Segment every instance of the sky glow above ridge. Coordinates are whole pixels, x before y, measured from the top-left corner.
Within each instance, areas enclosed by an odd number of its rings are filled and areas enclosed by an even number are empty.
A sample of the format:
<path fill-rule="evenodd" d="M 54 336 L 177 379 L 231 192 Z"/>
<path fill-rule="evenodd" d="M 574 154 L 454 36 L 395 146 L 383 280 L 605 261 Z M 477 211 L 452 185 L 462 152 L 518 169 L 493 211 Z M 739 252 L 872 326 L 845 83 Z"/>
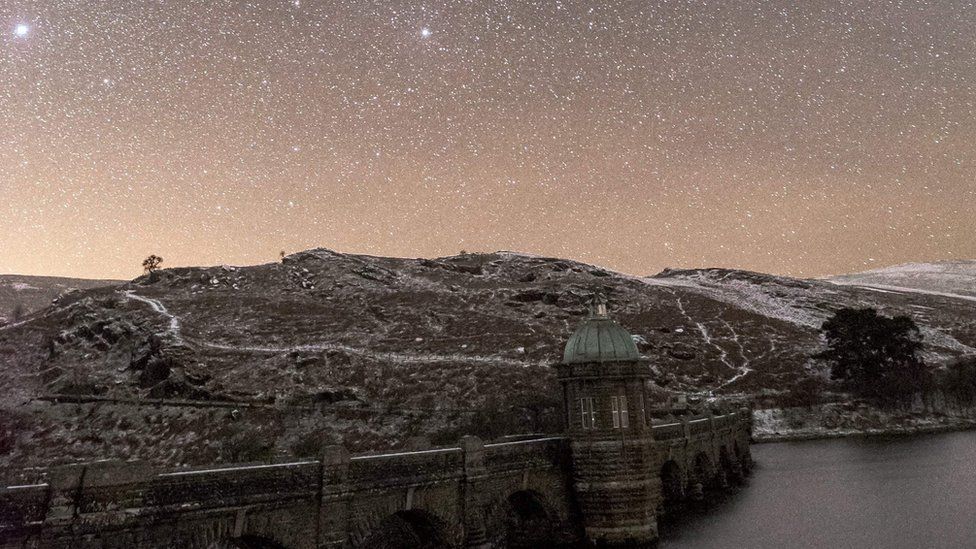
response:
<path fill-rule="evenodd" d="M 286 252 L 321 246 L 346 252 L 417 257 L 506 249 L 577 259 L 634 274 L 651 274 L 667 267 L 724 266 L 806 277 L 856 271 L 902 262 L 976 257 L 976 9 L 970 0 L 803 1 L 493 2 L 160 1 L 9 0 L 0 11 L 0 273 L 132 278 L 150 252 L 165 257 L 164 266 L 265 263 Z"/>

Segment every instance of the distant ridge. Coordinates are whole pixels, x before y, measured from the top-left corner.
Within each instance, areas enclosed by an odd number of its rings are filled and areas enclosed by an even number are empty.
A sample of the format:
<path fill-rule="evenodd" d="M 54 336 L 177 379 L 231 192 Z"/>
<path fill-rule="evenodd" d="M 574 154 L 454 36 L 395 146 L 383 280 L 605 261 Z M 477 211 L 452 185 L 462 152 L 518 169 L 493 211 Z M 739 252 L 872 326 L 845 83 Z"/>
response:
<path fill-rule="evenodd" d="M 928 263 L 908 263 L 852 274 L 831 277 L 827 280 L 840 284 L 870 286 L 886 289 L 907 289 L 931 292 L 937 295 L 956 295 L 976 298 L 976 260 L 953 260 Z"/>
<path fill-rule="evenodd" d="M 105 286 L 121 284 L 121 281 L 44 276 L 14 275 L 6 275 L 0 274 L 0 325 L 5 321 L 12 321 L 15 309 L 22 308 L 21 314 L 26 314 L 50 305 L 52 300 L 62 293 L 74 289 L 82 290 Z"/>

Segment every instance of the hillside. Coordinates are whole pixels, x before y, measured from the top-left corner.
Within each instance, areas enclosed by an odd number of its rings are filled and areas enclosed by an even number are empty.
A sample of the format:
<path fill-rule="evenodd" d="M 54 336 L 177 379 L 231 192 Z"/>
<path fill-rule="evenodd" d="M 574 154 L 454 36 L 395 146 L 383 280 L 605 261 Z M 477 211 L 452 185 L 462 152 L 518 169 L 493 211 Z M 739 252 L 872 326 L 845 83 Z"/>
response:
<path fill-rule="evenodd" d="M 832 277 L 828 279 L 839 284 L 854 285 L 899 291 L 908 291 L 927 292 L 939 295 L 961 296 L 976 299 L 976 260 L 958 260 L 932 263 L 910 263 L 859 273 Z"/>
<path fill-rule="evenodd" d="M 82 279 L 55 277 L 12 275 L 0 275 L 0 325 L 14 321 L 16 316 L 21 315 L 47 307 L 56 298 L 62 294 L 75 289 L 81 290 L 111 285 L 119 284 L 119 281 Z"/>
<path fill-rule="evenodd" d="M 286 257 L 281 263 L 244 267 L 175 268 L 116 287 L 97 288 L 72 294 L 19 325 L 0 329 L 0 401 L 4 435 L 0 440 L 0 467 L 108 457 L 132 457 L 170 464 L 269 459 L 281 455 L 315 455 L 324 444 L 341 442 L 355 450 L 401 446 L 417 435 L 447 442 L 466 432 L 487 436 L 558 428 L 559 395 L 549 363 L 560 356 L 562 343 L 584 314 L 583 300 L 596 289 L 610 295 L 612 316 L 631 331 L 654 368 L 655 382 L 665 390 L 753 393 L 785 389 L 807 372 L 807 357 L 818 345 L 818 327 L 832 311 L 845 306 L 877 307 L 887 314 L 910 314 L 923 326 L 927 359 L 935 363 L 976 351 L 976 301 L 926 293 L 886 291 L 724 269 L 670 270 L 652 277 L 633 277 L 572 261 L 504 252 L 426 259 L 397 259 L 344 254 L 318 248 Z"/>

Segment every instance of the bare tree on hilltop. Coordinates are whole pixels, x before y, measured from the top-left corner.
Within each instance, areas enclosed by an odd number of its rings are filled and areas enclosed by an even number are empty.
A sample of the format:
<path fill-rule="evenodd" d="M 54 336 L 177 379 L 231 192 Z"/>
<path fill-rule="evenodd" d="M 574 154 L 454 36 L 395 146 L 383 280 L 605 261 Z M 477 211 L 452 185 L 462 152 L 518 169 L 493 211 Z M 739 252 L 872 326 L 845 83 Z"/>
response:
<path fill-rule="evenodd" d="M 146 274 L 150 275 L 150 278 L 154 280 L 156 276 L 155 273 L 159 269 L 162 262 L 163 262 L 163 258 L 155 254 L 152 254 L 142 261 L 142 266 Z"/>

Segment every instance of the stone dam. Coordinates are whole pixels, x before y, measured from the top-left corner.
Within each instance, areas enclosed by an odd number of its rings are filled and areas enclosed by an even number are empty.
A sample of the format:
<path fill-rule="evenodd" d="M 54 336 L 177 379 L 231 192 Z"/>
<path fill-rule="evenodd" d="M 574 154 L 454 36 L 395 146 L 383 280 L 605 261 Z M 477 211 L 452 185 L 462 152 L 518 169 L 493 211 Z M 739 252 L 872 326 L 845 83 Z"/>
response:
<path fill-rule="evenodd" d="M 571 547 L 649 547 L 656 543 L 658 518 L 688 501 L 739 482 L 750 468 L 751 410 L 705 407 L 697 414 L 661 408 L 647 390 L 650 369 L 625 330 L 607 317 L 604 305 L 598 303 L 567 343 L 562 361 L 555 365 L 563 394 L 565 429 L 559 436 L 514 437 L 487 444 L 475 437 L 463 437 L 457 446 L 405 452 L 351 456 L 342 446 L 323 447 L 319 459 L 286 463 L 245 464 L 163 471 L 139 462 L 108 461 L 60 466 L 36 472 L 31 482 L 0 487 L 0 548 L 50 548 L 117 549 L 130 548 L 242 549 Z"/>

